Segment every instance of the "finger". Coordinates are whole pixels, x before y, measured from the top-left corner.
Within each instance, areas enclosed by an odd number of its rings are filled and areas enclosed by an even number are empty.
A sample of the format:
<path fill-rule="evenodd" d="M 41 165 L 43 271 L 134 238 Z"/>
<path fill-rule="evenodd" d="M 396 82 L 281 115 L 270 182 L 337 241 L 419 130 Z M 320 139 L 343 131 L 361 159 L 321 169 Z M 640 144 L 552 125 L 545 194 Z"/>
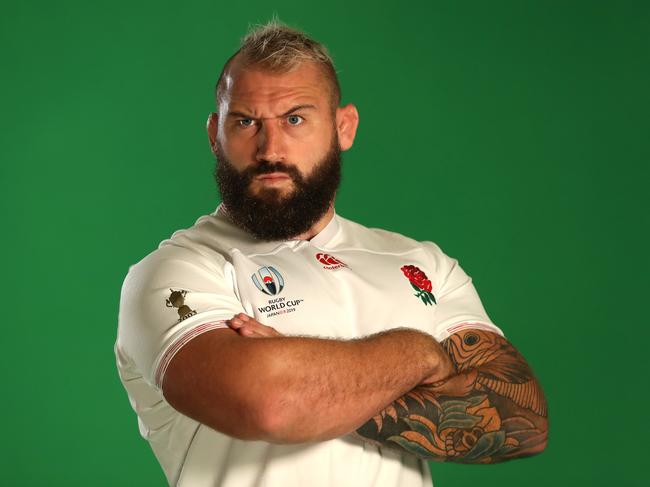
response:
<path fill-rule="evenodd" d="M 256 336 L 265 337 L 271 336 L 267 329 L 262 325 L 255 325 L 251 326 L 247 324 L 245 327 L 249 332 L 256 335 Z"/>
<path fill-rule="evenodd" d="M 253 319 L 244 313 L 239 313 L 235 315 L 231 319 L 227 321 L 228 326 L 234 329 L 239 329 L 243 324 L 248 322 Z"/>
<path fill-rule="evenodd" d="M 237 331 L 241 331 L 244 326 L 249 330 L 243 333 L 239 333 L 245 336 L 259 336 L 272 337 L 283 336 L 272 327 L 264 325 L 254 318 L 243 313 L 237 313 L 232 319 L 227 321 L 229 327 Z"/>
<path fill-rule="evenodd" d="M 276 337 L 281 336 L 283 335 L 280 333 L 275 329 L 271 327 L 267 327 L 269 330 L 270 336 Z"/>
<path fill-rule="evenodd" d="M 234 317 L 226 322 L 229 327 L 235 330 L 237 330 L 242 327 L 244 323 L 241 319 Z"/>
<path fill-rule="evenodd" d="M 274 328 L 263 325 L 258 324 L 252 325 L 249 322 L 242 327 L 242 329 L 248 329 L 247 333 L 253 334 L 260 337 L 274 337 L 281 336 L 281 334 L 277 332 Z"/>
<path fill-rule="evenodd" d="M 281 336 L 281 335 L 275 328 L 268 326 L 259 324 L 258 332 L 264 335 L 265 336 L 272 337 Z"/>
<path fill-rule="evenodd" d="M 232 318 L 238 320 L 238 324 L 240 322 L 249 326 L 257 328 L 268 328 L 254 318 L 247 315 L 243 313 L 241 313 Z"/>
<path fill-rule="evenodd" d="M 261 338 L 265 337 L 265 335 L 259 332 L 256 328 L 247 326 L 242 326 L 238 331 L 239 334 L 245 337 L 250 338 Z"/>
<path fill-rule="evenodd" d="M 456 375 L 448 379 L 436 383 L 429 386 L 434 393 L 442 394 L 460 397 L 467 395 L 474 389 L 477 378 L 477 373 L 475 369 Z"/>

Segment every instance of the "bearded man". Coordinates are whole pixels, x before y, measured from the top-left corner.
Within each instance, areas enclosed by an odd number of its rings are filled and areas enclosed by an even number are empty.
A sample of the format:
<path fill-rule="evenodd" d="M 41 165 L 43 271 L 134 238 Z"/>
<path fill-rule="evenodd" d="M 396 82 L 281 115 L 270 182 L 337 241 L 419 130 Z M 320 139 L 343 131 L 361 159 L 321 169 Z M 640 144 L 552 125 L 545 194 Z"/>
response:
<path fill-rule="evenodd" d="M 543 392 L 526 361 L 487 315 L 468 275 L 432 241 L 421 242 L 389 231 L 368 228 L 337 215 L 334 204 L 341 173 L 341 152 L 352 147 L 359 119 L 355 105 L 340 106 L 340 90 L 333 64 L 324 46 L 296 30 L 274 21 L 249 33 L 239 50 L 226 62 L 216 87 L 217 112 L 210 114 L 207 126 L 210 145 L 217 159 L 216 176 L 223 201 L 213 213 L 201 217 L 191 228 L 178 231 L 129 270 L 122 288 L 116 354 L 120 376 L 139 419 L 141 434 L 148 440 L 171 486 L 355 486 L 431 486 L 428 461 L 491 463 L 533 455 L 545 449 L 547 433 L 547 410 Z"/>

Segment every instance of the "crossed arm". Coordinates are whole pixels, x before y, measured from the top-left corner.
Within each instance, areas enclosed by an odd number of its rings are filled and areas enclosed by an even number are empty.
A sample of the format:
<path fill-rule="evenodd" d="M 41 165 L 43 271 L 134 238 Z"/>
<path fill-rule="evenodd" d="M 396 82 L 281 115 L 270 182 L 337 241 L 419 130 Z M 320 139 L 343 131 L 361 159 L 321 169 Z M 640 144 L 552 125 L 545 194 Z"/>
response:
<path fill-rule="evenodd" d="M 546 405 L 541 389 L 524 359 L 507 340 L 493 333 L 475 329 L 456 333 L 440 344 L 427 335 L 414 330 L 398 329 L 358 340 L 347 341 L 286 337 L 244 315 L 239 315 L 229 322 L 231 330 L 215 330 L 193 339 L 174 358 L 165 376 L 163 391 L 169 403 L 183 413 L 226 434 L 245 439 L 259 439 L 279 443 L 290 443 L 325 440 L 353 432 L 368 441 L 391 448 L 398 448 L 427 460 L 490 463 L 539 453 L 545 447 L 547 430 Z"/>
<path fill-rule="evenodd" d="M 542 390 L 525 360 L 506 339 L 497 334 L 477 329 L 469 329 L 454 334 L 441 343 L 452 360 L 456 373 L 447 379 L 431 385 L 421 385 L 396 400 L 357 430 L 357 434 L 380 444 L 398 447 L 419 457 L 432 461 L 452 461 L 464 463 L 493 463 L 540 453 L 545 448 L 547 439 L 547 406 Z"/>

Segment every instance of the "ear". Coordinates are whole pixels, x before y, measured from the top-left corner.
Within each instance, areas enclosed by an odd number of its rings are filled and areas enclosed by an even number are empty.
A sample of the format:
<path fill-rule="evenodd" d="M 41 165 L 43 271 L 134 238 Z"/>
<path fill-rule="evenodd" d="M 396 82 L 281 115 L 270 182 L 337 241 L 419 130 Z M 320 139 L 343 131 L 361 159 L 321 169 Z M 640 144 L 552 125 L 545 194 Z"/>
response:
<path fill-rule="evenodd" d="M 356 106 L 352 104 L 348 104 L 342 107 L 337 107 L 336 112 L 336 127 L 338 134 L 339 144 L 342 151 L 348 150 L 352 146 L 356 133 L 359 121 L 359 115 Z"/>
<path fill-rule="evenodd" d="M 209 115 L 206 125 L 210 146 L 213 153 L 215 153 L 216 147 L 216 141 L 218 125 L 218 114 L 212 111 Z"/>

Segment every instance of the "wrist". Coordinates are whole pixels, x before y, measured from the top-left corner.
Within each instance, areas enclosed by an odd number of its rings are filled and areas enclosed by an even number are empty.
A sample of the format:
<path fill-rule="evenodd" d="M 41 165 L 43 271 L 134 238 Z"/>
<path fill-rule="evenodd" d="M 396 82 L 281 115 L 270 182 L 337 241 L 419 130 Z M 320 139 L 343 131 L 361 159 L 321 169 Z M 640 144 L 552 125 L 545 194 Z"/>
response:
<path fill-rule="evenodd" d="M 450 377 L 457 373 L 456 369 L 450 357 L 441 345 L 441 344 L 432 339 L 433 343 L 429 350 L 428 361 L 429 367 L 420 384 L 430 384 L 441 381 Z"/>
<path fill-rule="evenodd" d="M 410 357 L 419 370 L 418 384 L 428 384 L 440 381 L 456 374 L 456 369 L 450 357 L 439 342 L 434 337 L 427 333 L 416 329 L 404 327 L 389 330 L 375 335 L 376 339 L 382 337 L 394 339 L 393 346 L 400 346 L 403 350 L 402 361 L 404 356 Z"/>

